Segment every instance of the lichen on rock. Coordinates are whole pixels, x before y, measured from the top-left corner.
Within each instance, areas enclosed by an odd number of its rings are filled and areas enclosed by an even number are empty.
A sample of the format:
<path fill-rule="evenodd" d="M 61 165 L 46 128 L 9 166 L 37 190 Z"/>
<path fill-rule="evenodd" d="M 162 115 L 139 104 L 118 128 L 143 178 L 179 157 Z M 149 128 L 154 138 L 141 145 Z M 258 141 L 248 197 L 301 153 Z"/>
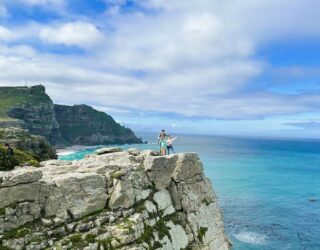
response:
<path fill-rule="evenodd" d="M 135 152 L 117 152 L 91 156 L 80 161 L 68 162 L 58 160 L 54 161 L 42 162 L 40 168 L 24 168 L 4 173 L 0 177 L 0 249 L 84 249 L 88 250 L 125 249 L 131 250 L 156 249 L 178 250 L 183 249 L 230 249 L 230 244 L 224 232 L 222 217 L 218 203 L 210 182 L 204 175 L 202 165 L 197 155 L 193 153 L 178 154 L 170 156 L 154 156 L 147 152 Z"/>

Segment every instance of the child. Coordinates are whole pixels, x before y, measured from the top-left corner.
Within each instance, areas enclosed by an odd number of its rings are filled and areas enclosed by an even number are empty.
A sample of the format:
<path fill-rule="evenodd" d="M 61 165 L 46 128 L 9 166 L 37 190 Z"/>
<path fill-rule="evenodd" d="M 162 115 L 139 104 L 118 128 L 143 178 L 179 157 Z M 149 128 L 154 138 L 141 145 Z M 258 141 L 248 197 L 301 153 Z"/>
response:
<path fill-rule="evenodd" d="M 169 156 L 170 155 L 170 151 L 171 149 L 174 155 L 175 153 L 175 152 L 173 148 L 173 141 L 177 139 L 177 137 L 172 138 L 169 134 L 168 140 L 166 141 L 167 147 L 167 151 Z"/>

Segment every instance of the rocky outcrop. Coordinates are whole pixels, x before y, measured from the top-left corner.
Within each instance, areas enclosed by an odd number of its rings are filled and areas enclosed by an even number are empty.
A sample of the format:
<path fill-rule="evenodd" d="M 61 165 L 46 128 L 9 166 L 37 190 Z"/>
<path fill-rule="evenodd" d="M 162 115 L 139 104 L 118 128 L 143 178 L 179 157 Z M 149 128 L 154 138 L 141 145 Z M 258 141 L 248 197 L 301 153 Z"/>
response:
<path fill-rule="evenodd" d="M 126 128 L 115 122 L 112 117 L 103 112 L 100 112 L 87 105 L 76 105 L 72 106 L 58 105 L 54 106 L 56 117 L 60 126 L 60 131 L 65 139 L 72 144 L 81 145 L 95 145 L 104 144 L 141 143 L 142 141 L 136 137 L 134 133 L 130 129 Z"/>
<path fill-rule="evenodd" d="M 6 87 L 0 88 L 0 107 L 3 101 L 6 106 L 6 115 L 19 121 L 21 121 L 19 127 L 24 124 L 23 128 L 28 129 L 32 135 L 33 134 L 46 137 L 49 142 L 54 145 L 64 145 L 65 142 L 61 135 L 58 124 L 55 118 L 54 105 L 51 99 L 45 92 L 45 88 L 40 85 L 27 88 L 29 87 Z M 0 127 L 7 127 L 7 121 L 3 121 L 3 126 L 1 121 L 0 123 Z"/>
<path fill-rule="evenodd" d="M 153 156 L 156 152 L 131 150 L 128 152 L 119 152 L 91 155 L 83 160 L 73 162 L 54 160 L 42 162 L 42 168 L 21 168 L 10 172 L 0 173 L 0 249 L 85 249 L 89 250 L 104 249 L 166 249 L 170 250 L 191 249 L 215 249 L 222 250 L 230 248 L 230 244 L 224 232 L 222 216 L 210 182 L 204 175 L 202 165 L 195 153 L 180 154 L 169 156 Z"/>
<path fill-rule="evenodd" d="M 72 106 L 58 105 L 54 105 L 51 99 L 45 92 L 45 88 L 42 85 L 30 87 L 0 87 L 0 128 L 15 127 L 26 129 L 32 134 L 44 136 L 51 144 L 57 147 L 61 146 L 80 145 L 114 144 L 133 143 L 142 143 L 130 129 L 126 128 L 115 122 L 112 117 L 102 112 L 100 112 L 87 105 L 78 105 Z"/>
<path fill-rule="evenodd" d="M 45 137 L 41 136 L 35 135 L 30 134 L 29 131 L 19 128 L 11 127 L 6 128 L 0 128 L 0 144 L 4 144 L 7 143 L 11 146 L 20 150 L 31 153 L 34 157 L 41 161 L 51 159 L 56 159 L 57 157 L 56 151 L 48 142 Z"/>

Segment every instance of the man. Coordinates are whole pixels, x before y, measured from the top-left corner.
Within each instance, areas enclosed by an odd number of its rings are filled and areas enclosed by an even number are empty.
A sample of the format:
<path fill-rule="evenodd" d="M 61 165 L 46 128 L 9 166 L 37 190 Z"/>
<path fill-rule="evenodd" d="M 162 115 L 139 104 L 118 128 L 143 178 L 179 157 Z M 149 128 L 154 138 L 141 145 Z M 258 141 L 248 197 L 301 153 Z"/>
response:
<path fill-rule="evenodd" d="M 8 156 L 11 157 L 14 155 L 14 151 L 13 150 L 7 142 L 4 146 L 5 146 L 7 153 Z"/>

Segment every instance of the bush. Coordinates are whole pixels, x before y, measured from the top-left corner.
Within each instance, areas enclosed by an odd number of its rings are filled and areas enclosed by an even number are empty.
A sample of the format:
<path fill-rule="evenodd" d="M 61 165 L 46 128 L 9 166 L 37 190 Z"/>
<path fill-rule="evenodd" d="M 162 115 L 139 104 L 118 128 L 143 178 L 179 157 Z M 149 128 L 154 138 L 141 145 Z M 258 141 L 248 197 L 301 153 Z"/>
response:
<path fill-rule="evenodd" d="M 31 153 L 25 152 L 20 150 L 14 149 L 14 153 L 13 156 L 8 155 L 7 151 L 5 147 L 0 145 L 0 171 L 8 171 L 12 170 L 15 166 L 27 166 L 25 165 L 32 166 L 39 166 L 39 161 L 34 158 Z"/>

